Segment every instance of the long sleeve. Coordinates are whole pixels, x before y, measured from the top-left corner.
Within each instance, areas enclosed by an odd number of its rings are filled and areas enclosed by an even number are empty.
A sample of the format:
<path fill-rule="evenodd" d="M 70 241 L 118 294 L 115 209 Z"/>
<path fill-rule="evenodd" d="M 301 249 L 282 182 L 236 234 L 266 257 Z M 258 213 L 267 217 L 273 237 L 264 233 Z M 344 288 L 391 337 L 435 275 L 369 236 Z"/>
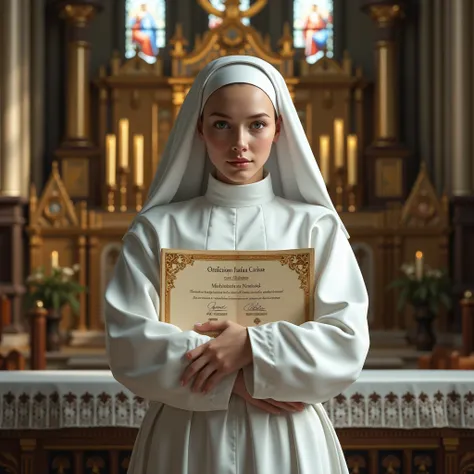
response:
<path fill-rule="evenodd" d="M 106 309 L 107 349 L 110 368 L 116 380 L 136 394 L 150 401 L 160 402 L 181 409 L 193 411 L 227 410 L 235 379 L 235 374 L 227 377 L 209 394 L 193 393 L 189 385 L 184 387 L 180 383 L 180 378 L 188 363 L 184 357 L 186 352 L 210 340 L 208 336 L 201 335 L 193 331 L 182 331 L 173 325 L 159 321 L 159 245 L 156 233 L 147 222 L 141 219 L 125 237 L 121 254 L 116 265 L 114 275 L 106 291 Z"/>
<path fill-rule="evenodd" d="M 298 401 L 308 403 L 324 402 L 340 393 L 357 379 L 363 367 L 369 348 L 369 335 L 367 318 L 368 306 L 368 294 L 354 254 L 334 215 L 328 214 L 320 219 L 313 228 L 311 239 L 315 250 L 316 261 L 315 290 L 315 321 L 307 322 L 299 326 L 286 322 L 276 322 L 248 329 L 253 353 L 253 364 L 244 369 L 246 386 L 253 397 L 261 399 L 272 398 L 281 401 Z"/>

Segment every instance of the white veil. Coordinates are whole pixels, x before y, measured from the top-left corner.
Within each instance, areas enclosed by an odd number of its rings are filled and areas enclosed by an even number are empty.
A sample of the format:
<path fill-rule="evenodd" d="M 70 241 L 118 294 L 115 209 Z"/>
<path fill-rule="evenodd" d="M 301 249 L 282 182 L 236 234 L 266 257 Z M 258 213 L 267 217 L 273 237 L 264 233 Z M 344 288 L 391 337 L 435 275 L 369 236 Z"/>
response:
<path fill-rule="evenodd" d="M 209 63 L 200 71 L 184 101 L 172 129 L 159 166 L 150 188 L 148 196 L 141 213 L 154 206 L 187 200 L 204 194 L 212 167 L 207 155 L 204 143 L 198 136 L 197 127 L 205 86 L 212 75 L 220 68 L 235 64 L 244 64 L 258 68 L 268 76 L 275 89 L 279 112 L 282 117 L 283 122 L 279 139 L 273 146 L 270 157 L 264 168 L 271 174 L 274 193 L 278 196 L 294 201 L 323 206 L 336 212 L 321 174 L 283 77 L 273 66 L 258 58 L 247 56 L 226 56 Z M 339 218 L 342 230 L 349 237 L 344 225 Z"/>

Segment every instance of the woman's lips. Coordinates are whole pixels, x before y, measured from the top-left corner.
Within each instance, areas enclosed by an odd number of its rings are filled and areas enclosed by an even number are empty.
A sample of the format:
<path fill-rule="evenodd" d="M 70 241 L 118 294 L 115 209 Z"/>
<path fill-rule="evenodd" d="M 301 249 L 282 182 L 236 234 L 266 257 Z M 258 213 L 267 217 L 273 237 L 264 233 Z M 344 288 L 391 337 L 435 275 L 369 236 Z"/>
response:
<path fill-rule="evenodd" d="M 252 161 L 244 157 L 237 157 L 229 161 L 232 162 L 248 162 Z"/>
<path fill-rule="evenodd" d="M 244 168 L 248 167 L 251 162 L 252 161 L 245 158 L 238 158 L 228 162 L 231 166 L 238 168 Z"/>

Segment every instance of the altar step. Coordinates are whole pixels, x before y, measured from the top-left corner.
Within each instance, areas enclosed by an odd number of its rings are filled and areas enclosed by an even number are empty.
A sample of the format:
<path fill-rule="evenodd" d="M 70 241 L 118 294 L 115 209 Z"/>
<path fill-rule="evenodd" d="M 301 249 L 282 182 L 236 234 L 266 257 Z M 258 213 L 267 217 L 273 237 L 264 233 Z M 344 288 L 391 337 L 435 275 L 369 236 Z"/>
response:
<path fill-rule="evenodd" d="M 108 370 L 108 365 L 106 355 L 104 349 L 82 349 L 66 348 L 59 352 L 49 352 L 46 356 L 48 370 Z M 364 368 L 367 369 L 389 370 L 404 369 L 416 369 L 418 358 L 424 353 L 408 348 L 405 349 L 398 348 L 394 349 L 374 349 L 370 351 Z M 24 355 L 28 368 L 29 364 L 29 351 L 25 349 L 20 351 Z"/>
<path fill-rule="evenodd" d="M 371 331 L 371 347 L 364 369 L 376 370 L 418 369 L 418 358 L 426 353 L 421 351 L 417 351 L 414 347 L 407 345 L 406 338 L 406 333 L 403 331 Z M 95 347 L 84 348 L 79 342 L 79 337 L 76 338 L 76 347 L 69 347 L 68 350 L 71 356 L 64 360 L 64 368 L 70 370 L 101 370 L 108 369 L 108 365 L 105 354 L 105 349 L 101 350 L 99 342 L 102 339 L 100 333 L 88 334 L 90 344 L 92 339 L 96 343 Z M 456 334 L 437 335 L 439 343 L 448 346 L 460 346 L 461 342 L 461 336 Z M 86 342 L 87 335 L 83 341 Z"/>
<path fill-rule="evenodd" d="M 414 353 L 405 358 L 382 354 L 370 355 L 368 356 L 364 369 L 381 370 L 417 369 L 417 361 L 420 354 Z M 109 369 L 106 357 L 94 356 L 78 356 L 76 357 L 72 357 L 64 361 L 63 370 L 107 370 Z"/>
<path fill-rule="evenodd" d="M 52 370 L 108 370 L 108 365 L 105 350 L 105 341 L 103 332 L 83 332 L 74 334 L 73 345 L 63 347 L 61 351 L 47 353 L 47 369 Z M 386 331 L 381 332 L 371 331 L 371 347 L 364 369 L 381 370 L 416 369 L 419 357 L 427 353 L 418 351 L 413 347 L 407 345 L 404 332 Z M 17 334 L 14 339 L 5 338 L 0 348 L 0 353 L 7 352 L 13 348 L 21 350 L 29 365 L 29 352 L 27 338 Z M 438 337 L 439 344 L 454 347 L 459 347 L 461 343 L 459 335 L 447 335 Z"/>
<path fill-rule="evenodd" d="M 365 365 L 364 369 L 382 370 L 417 369 L 418 358 L 424 353 L 411 349 L 400 350 L 386 349 L 376 349 L 370 352 Z M 109 368 L 105 355 L 79 355 L 79 354 L 63 360 L 63 368 L 67 370 L 105 370 Z"/>

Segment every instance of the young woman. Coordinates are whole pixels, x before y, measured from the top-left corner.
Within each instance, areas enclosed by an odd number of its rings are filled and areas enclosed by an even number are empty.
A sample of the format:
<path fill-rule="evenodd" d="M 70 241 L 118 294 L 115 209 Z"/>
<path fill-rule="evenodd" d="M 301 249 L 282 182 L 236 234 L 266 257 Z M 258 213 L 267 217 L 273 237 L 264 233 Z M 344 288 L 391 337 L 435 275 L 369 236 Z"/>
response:
<path fill-rule="evenodd" d="M 282 75 L 266 62 L 252 57 L 236 56 L 220 58 L 206 66 L 198 75 L 179 113 L 143 211 L 137 216 L 124 239 L 122 252 L 106 295 L 107 342 L 110 366 L 116 380 L 151 403 L 137 438 L 129 474 L 340 474 L 348 472 L 336 434 L 321 403 L 339 394 L 358 378 L 369 348 L 366 289 L 343 224 L 334 209 Z M 160 248 L 220 250 L 273 250 L 314 247 L 316 257 L 315 320 L 299 326 L 283 321 L 249 328 L 230 322 L 196 324 L 195 331 L 183 331 L 159 320 Z M 220 333 L 214 340 L 201 333 L 213 330 Z"/>

